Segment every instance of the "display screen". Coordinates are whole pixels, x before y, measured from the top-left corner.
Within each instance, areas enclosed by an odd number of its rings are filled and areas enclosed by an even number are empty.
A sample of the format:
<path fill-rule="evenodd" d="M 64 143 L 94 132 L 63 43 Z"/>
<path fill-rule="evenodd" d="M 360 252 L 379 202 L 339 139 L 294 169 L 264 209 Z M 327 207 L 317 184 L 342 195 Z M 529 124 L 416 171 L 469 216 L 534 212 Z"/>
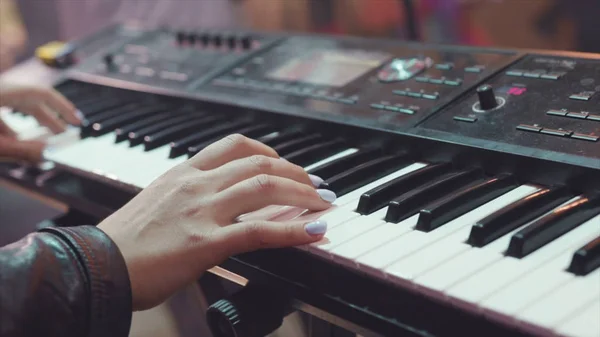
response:
<path fill-rule="evenodd" d="M 267 75 L 267 77 L 278 80 L 297 82 L 335 87 L 341 87 L 371 70 L 381 65 L 385 60 L 389 59 L 390 55 L 385 53 L 357 51 L 334 51 L 327 50 L 323 51 L 314 51 L 300 57 L 291 60 Z"/>

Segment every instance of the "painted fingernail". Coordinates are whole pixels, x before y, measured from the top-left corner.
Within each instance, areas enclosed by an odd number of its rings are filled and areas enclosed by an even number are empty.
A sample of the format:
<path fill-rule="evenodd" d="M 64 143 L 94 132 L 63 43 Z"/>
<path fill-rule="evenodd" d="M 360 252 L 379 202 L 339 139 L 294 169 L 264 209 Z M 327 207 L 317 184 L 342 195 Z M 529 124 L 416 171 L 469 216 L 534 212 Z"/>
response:
<path fill-rule="evenodd" d="M 324 180 L 321 178 L 317 176 L 310 174 L 309 173 L 309 177 L 314 187 L 318 187 L 322 184 Z"/>
<path fill-rule="evenodd" d="M 322 199 L 330 203 L 333 203 L 336 199 L 337 198 L 335 193 L 332 191 L 324 189 L 317 189 L 317 192 Z"/>
<path fill-rule="evenodd" d="M 83 120 L 84 119 L 84 115 L 83 114 L 80 110 L 76 110 L 75 115 L 79 120 Z"/>
<path fill-rule="evenodd" d="M 321 220 L 316 220 L 305 225 L 305 229 L 308 234 L 313 235 L 320 235 L 325 233 L 327 229 L 327 224 L 325 221 Z"/>

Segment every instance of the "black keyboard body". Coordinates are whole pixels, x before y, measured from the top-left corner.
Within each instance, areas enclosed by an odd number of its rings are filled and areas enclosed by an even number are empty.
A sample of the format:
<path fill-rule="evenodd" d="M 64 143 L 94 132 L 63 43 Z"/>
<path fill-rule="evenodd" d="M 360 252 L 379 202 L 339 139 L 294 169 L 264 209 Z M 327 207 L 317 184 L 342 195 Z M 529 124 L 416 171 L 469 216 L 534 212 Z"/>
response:
<path fill-rule="evenodd" d="M 489 175 L 509 172 L 522 181 L 547 185 L 563 185 L 578 193 L 600 192 L 600 55 L 434 45 L 372 38 L 271 34 L 256 32 L 151 30 L 129 31 L 112 40 L 106 38 L 105 33 L 119 35 L 110 29 L 82 41 L 89 49 L 78 63 L 65 71 L 56 87 L 77 85 L 109 88 L 127 95 L 148 95 L 160 100 L 199 104 L 207 111 L 222 114 L 232 121 L 248 114 L 275 125 L 302 125 L 338 137 L 355 146 L 379 146 L 385 152 L 405 152 L 416 158 L 432 162 L 451 162 L 458 167 L 478 166 Z M 366 335 L 373 333 L 392 336 L 518 336 L 527 334 L 512 328 L 331 263 L 298 250 L 284 249 L 276 253 L 263 251 L 230 258 L 222 267 L 256 282 L 264 282 L 281 289 L 300 302 L 306 311 Z M 0 164 L 3 178 L 67 203 L 74 209 L 101 219 L 125 203 L 139 191 L 127 185 L 111 184 L 100 178 L 59 167 L 48 179 L 48 172 L 12 164 Z M 484 89 L 485 83 L 492 86 L 494 92 Z"/>

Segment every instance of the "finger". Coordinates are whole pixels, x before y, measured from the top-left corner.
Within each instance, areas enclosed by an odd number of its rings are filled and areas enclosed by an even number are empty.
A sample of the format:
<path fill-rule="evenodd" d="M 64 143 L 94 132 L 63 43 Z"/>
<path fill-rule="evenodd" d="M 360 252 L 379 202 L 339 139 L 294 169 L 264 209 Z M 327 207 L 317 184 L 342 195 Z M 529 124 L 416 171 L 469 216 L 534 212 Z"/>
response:
<path fill-rule="evenodd" d="M 322 220 L 317 220 L 313 222 L 270 222 L 264 221 L 239 223 L 219 229 L 218 240 L 218 246 L 226 250 L 224 253 L 228 256 L 244 253 L 267 248 L 279 248 L 296 246 L 313 243 L 322 239 L 327 229 L 327 223 Z"/>
<path fill-rule="evenodd" d="M 217 189 L 220 191 L 242 181 L 246 180 L 261 174 L 264 174 L 286 178 L 314 187 L 317 187 L 324 181 L 320 178 L 309 174 L 301 167 L 285 160 L 269 157 L 262 155 L 255 155 L 247 157 L 229 162 L 213 170 L 209 171 L 209 176 L 215 177 L 210 180 L 218 183 Z"/>
<path fill-rule="evenodd" d="M 75 105 L 66 98 L 59 92 L 52 88 L 33 88 L 33 96 L 42 101 L 50 108 L 56 112 L 65 119 L 68 123 L 76 125 L 80 125 L 80 120 L 77 116 L 77 111 Z"/>
<path fill-rule="evenodd" d="M 35 117 L 40 124 L 47 127 L 54 133 L 60 133 L 66 130 L 66 124 L 56 116 L 56 114 L 43 104 L 39 104 L 37 105 L 33 105 L 21 110 L 23 112 L 31 115 Z"/>
<path fill-rule="evenodd" d="M 15 139 L 17 138 L 17 133 L 8 126 L 5 122 L 0 119 L 0 135 L 1 135 Z"/>
<path fill-rule="evenodd" d="M 262 174 L 236 184 L 231 187 L 220 192 L 214 197 L 215 210 L 217 218 L 220 218 L 225 223 L 231 223 L 236 217 L 262 208 L 271 205 L 293 206 L 311 210 L 323 210 L 329 208 L 336 197 L 332 191 L 326 190 L 316 190 L 312 187 L 289 179 Z"/>
<path fill-rule="evenodd" d="M 37 141 L 20 141 L 4 136 L 0 136 L 0 157 L 15 160 L 20 160 L 35 163 L 41 161 L 43 152 L 45 145 L 44 143 Z"/>
<path fill-rule="evenodd" d="M 26 113 L 33 107 L 44 104 L 52 110 L 53 110 L 61 116 L 68 122 L 76 125 L 80 124 L 80 120 L 77 117 L 77 111 L 74 105 L 61 94 L 52 88 L 25 87 L 12 90 L 4 95 L 5 105 L 18 109 Z"/>
<path fill-rule="evenodd" d="M 251 139 L 239 134 L 233 134 L 222 139 L 210 145 L 201 151 L 189 160 L 190 165 L 201 170 L 210 170 L 219 167 L 228 162 L 238 159 L 255 155 L 261 155 L 276 158 L 280 158 L 275 150 L 255 140 Z"/>

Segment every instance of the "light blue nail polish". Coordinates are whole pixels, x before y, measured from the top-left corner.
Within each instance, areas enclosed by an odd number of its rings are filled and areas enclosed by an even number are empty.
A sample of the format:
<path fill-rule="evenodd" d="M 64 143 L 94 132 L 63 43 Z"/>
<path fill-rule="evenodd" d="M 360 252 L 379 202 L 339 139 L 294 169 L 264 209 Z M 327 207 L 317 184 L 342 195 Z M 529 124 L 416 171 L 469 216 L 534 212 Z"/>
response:
<path fill-rule="evenodd" d="M 332 191 L 324 189 L 317 189 L 317 193 L 319 194 L 322 199 L 328 202 L 333 203 L 336 199 L 337 198 L 336 194 Z"/>
<path fill-rule="evenodd" d="M 317 235 L 324 234 L 327 230 L 327 224 L 325 221 L 321 220 L 316 220 L 305 225 L 305 229 L 308 234 L 313 235 Z"/>
<path fill-rule="evenodd" d="M 317 176 L 310 174 L 309 173 L 309 177 L 314 187 L 318 187 L 322 184 L 324 180 L 321 178 Z"/>

